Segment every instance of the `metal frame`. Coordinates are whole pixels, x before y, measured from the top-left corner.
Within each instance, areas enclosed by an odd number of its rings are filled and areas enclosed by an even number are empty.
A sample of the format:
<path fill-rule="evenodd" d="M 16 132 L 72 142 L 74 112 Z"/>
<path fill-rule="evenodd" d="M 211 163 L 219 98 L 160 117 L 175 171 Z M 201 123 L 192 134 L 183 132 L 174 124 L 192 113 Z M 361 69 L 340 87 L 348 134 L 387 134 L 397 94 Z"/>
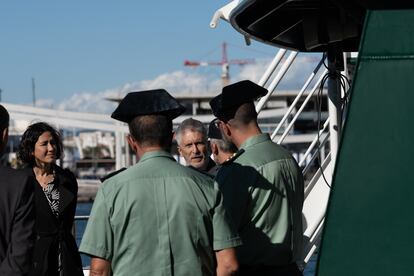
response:
<path fill-rule="evenodd" d="M 281 144 L 283 141 L 285 137 L 286 137 L 301 113 L 315 92 L 319 87 L 322 80 L 327 70 L 324 70 L 324 71 L 311 91 L 307 96 L 302 104 L 296 113 L 294 117 L 291 121 L 288 126 L 285 130 L 282 136 L 277 142 L 279 144 Z M 275 132 L 273 135 L 272 133 L 272 137 L 276 136 Z"/>
<path fill-rule="evenodd" d="M 296 57 L 298 53 L 299 52 L 292 51 L 289 55 L 285 62 L 282 65 L 280 69 L 271 83 L 268 88 L 268 93 L 263 97 L 259 101 L 256 106 L 256 111 L 259 113 L 262 109 L 264 105 L 272 94 L 274 90 L 280 82 L 292 64 Z M 266 71 L 271 70 L 270 68 L 272 67 L 276 68 L 275 64 L 272 63 L 268 68 Z"/>

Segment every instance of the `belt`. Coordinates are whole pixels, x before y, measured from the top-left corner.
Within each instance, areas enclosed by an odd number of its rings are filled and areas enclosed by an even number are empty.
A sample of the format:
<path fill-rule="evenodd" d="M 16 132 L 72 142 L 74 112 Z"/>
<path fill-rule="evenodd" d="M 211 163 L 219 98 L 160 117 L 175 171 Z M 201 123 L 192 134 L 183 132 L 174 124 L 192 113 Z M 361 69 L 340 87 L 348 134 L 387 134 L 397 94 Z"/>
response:
<path fill-rule="evenodd" d="M 62 238 L 62 237 L 67 235 L 71 235 L 70 231 L 64 230 L 55 230 L 57 231 L 47 232 L 43 232 L 39 231 L 36 233 L 36 237 L 37 239 L 51 237 L 57 237 Z"/>

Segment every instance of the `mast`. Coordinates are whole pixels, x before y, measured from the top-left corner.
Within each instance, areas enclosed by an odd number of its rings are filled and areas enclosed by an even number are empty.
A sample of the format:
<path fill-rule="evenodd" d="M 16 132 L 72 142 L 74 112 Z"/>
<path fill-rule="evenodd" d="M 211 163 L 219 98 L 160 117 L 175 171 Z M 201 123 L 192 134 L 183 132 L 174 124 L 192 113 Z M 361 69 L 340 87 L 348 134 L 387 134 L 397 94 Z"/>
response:
<path fill-rule="evenodd" d="M 36 102 L 35 87 L 35 80 L 32 76 L 32 94 L 33 106 L 36 106 Z"/>

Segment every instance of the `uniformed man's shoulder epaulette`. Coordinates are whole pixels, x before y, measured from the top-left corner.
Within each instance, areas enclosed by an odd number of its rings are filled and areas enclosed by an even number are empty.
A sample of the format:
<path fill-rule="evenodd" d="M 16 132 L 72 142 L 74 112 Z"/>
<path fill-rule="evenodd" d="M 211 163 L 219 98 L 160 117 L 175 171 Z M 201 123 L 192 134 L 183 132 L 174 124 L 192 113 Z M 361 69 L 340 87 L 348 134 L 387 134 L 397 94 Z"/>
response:
<path fill-rule="evenodd" d="M 244 153 L 244 149 L 241 149 L 239 150 L 235 153 L 228 159 L 224 161 L 221 165 L 228 165 L 232 163 L 243 153 Z"/>
<path fill-rule="evenodd" d="M 100 179 L 100 180 L 102 183 L 106 180 L 114 176 L 123 171 L 127 169 L 128 168 L 123 167 L 125 168 L 122 168 L 116 171 L 112 172 Z"/>

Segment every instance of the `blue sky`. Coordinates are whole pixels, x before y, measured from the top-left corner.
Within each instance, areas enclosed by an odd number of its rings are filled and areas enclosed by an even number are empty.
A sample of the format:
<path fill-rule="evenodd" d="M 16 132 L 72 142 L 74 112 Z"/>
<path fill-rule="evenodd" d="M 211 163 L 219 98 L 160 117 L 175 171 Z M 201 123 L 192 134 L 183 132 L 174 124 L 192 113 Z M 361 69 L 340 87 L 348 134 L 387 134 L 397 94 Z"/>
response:
<path fill-rule="evenodd" d="M 183 60 L 188 59 L 215 61 L 221 60 L 220 44 L 225 41 L 230 44 L 228 51 L 229 58 L 254 58 L 261 61 L 269 60 L 277 49 L 254 41 L 252 46 L 245 46 L 243 37 L 228 24 L 222 21 L 216 29 L 210 29 L 209 23 L 215 11 L 229 2 L 223 0 L 181 1 L 83 0 L 60 1 L 44 0 L 40 1 L 3 1 L 0 5 L 0 87 L 2 91 L 2 101 L 11 103 L 30 104 L 32 100 L 31 79 L 35 77 L 37 105 L 73 109 L 76 101 L 80 104 L 97 97 L 125 94 L 129 90 L 135 90 L 141 88 L 159 88 L 151 86 L 166 85 L 176 93 L 193 90 L 187 86 L 195 85 L 195 90 L 208 89 L 208 83 L 219 79 L 221 71 L 220 67 L 214 66 L 193 70 L 183 66 Z M 108 106 L 94 111 L 95 104 L 83 105 L 82 111 L 106 112 Z M 240 69 L 231 67 L 232 76 L 240 74 Z"/>

